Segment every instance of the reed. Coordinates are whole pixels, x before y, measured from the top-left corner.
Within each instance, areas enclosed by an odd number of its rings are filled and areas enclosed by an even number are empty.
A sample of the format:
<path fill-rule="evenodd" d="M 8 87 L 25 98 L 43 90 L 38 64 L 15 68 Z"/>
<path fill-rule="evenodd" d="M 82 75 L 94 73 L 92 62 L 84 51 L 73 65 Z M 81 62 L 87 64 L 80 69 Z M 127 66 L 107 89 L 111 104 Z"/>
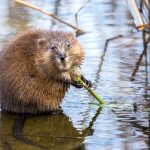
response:
<path fill-rule="evenodd" d="M 30 3 L 23 0 L 16 0 L 14 1 L 25 6 L 33 9 L 47 15 L 60 22 L 70 27 L 76 31 L 77 35 L 81 35 L 85 33 L 85 31 L 79 28 L 74 25 L 63 20 L 57 16 L 40 8 L 41 7 L 38 7 Z"/>
<path fill-rule="evenodd" d="M 76 81 L 80 83 L 84 86 L 85 90 L 86 88 L 90 94 L 94 97 L 96 97 L 94 98 L 98 100 L 100 104 L 105 104 L 104 100 L 99 96 L 89 87 L 88 86 L 80 77 L 77 77 Z"/>

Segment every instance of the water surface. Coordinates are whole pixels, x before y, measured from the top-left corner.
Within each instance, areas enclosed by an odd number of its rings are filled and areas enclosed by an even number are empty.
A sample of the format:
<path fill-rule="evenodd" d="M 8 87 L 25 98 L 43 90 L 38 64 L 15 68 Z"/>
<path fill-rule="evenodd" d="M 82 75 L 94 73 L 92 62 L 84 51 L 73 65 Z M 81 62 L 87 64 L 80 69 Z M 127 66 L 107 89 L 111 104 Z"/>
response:
<path fill-rule="evenodd" d="M 86 54 L 86 58 L 82 67 L 83 72 L 86 77 L 94 83 L 94 90 L 101 95 L 108 104 L 115 103 L 120 107 L 111 109 L 105 106 L 103 109 L 94 104 L 98 102 L 84 89 L 80 90 L 72 87 L 66 96 L 62 104 L 62 108 L 65 114 L 57 115 L 27 116 L 25 118 L 21 115 L 18 121 L 18 115 L 9 114 L 2 112 L 0 114 L 0 149 L 5 150 L 20 150 L 31 149 L 40 150 L 38 149 L 67 150 L 81 149 L 92 150 L 146 150 L 150 149 L 150 115 L 148 111 L 150 107 L 150 75 L 150 60 L 146 67 L 145 58 L 144 56 L 138 70 L 135 80 L 131 81 L 131 76 L 138 60 L 144 49 L 143 45 L 142 34 L 135 29 L 133 20 L 129 13 L 124 1 L 116 0 L 107 0 L 103 1 L 97 0 L 93 0 L 83 9 L 81 11 L 79 15 L 79 27 L 83 29 L 88 33 L 78 37 L 79 40 L 85 48 Z M 25 29 L 31 27 L 41 28 L 54 30 L 73 31 L 72 29 L 51 19 L 49 17 L 34 10 L 24 7 L 9 0 L 0 0 L 1 5 L 0 6 L 1 13 L 0 14 L 0 48 L 17 32 Z M 74 15 L 79 8 L 85 3 L 85 1 L 75 0 L 77 1 L 63 0 L 41 0 L 37 1 L 31 0 L 29 2 L 55 14 L 75 25 Z M 123 36 L 109 41 L 105 50 L 105 43 L 107 39 L 118 36 L 119 35 Z M 17 127 L 17 123 L 24 124 L 21 134 Z M 138 107 L 136 110 L 132 105 L 136 103 Z M 148 50 L 150 47 L 148 44 Z"/>

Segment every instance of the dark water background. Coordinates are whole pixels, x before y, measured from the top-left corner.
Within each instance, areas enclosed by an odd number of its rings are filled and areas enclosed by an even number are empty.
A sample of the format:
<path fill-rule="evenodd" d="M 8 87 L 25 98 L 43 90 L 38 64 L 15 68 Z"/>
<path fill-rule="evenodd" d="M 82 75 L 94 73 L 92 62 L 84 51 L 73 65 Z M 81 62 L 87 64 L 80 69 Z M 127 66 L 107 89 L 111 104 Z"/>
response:
<path fill-rule="evenodd" d="M 22 122 L 25 122 L 22 133 L 18 131 L 18 135 L 14 135 L 14 129 L 17 134 L 18 127 L 14 126 L 15 122 L 21 125 L 21 121 L 15 120 L 18 118 L 17 115 L 8 114 L 3 112 L 0 113 L 0 150 L 41 150 L 39 149 L 66 150 L 83 149 L 90 150 L 150 150 L 150 77 L 150 63 L 149 58 L 146 66 L 145 56 L 143 58 L 136 75 L 135 80 L 131 81 L 131 76 L 136 66 L 135 65 L 144 49 L 142 37 L 142 33 L 135 30 L 134 23 L 124 1 L 120 0 L 93 0 L 83 9 L 81 11 L 79 15 L 79 27 L 83 29 L 88 33 L 78 37 L 79 40 L 85 48 L 86 54 L 86 58 L 82 67 L 83 72 L 87 78 L 91 80 L 94 84 L 94 90 L 101 95 L 108 104 L 115 103 L 120 107 L 111 109 L 106 107 L 102 109 L 95 105 L 97 102 L 85 89 L 81 90 L 71 87 L 62 104 L 62 108 L 65 114 L 57 115 L 31 116 L 27 116 L 25 120 L 21 115 Z M 7 41 L 17 32 L 30 27 L 34 27 L 47 29 L 69 31 L 73 31 L 72 29 L 51 19 L 47 16 L 29 8 L 16 4 L 11 0 L 0 0 L 0 48 L 2 48 L 3 44 Z M 37 1 L 33 0 L 28 0 L 29 2 L 57 15 L 61 18 L 71 23 L 75 24 L 74 13 L 87 1 L 81 0 L 77 0 L 73 1 L 69 0 L 41 0 Z M 105 43 L 107 39 L 118 36 L 119 35 L 123 36 L 110 41 L 105 49 Z M 133 106 L 136 103 L 138 107 L 136 111 Z M 148 49 L 150 49 L 150 45 L 148 45 Z"/>

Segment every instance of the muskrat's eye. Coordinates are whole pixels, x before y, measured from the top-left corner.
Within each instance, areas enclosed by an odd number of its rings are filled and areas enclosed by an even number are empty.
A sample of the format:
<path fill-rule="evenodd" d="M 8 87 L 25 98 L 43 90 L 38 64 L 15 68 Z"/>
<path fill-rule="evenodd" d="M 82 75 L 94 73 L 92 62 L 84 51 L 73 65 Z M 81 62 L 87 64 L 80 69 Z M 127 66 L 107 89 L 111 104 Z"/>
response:
<path fill-rule="evenodd" d="M 66 43 L 67 48 L 71 48 L 71 44 L 67 42 Z"/>
<path fill-rule="evenodd" d="M 54 50 L 55 48 L 55 46 L 51 46 L 51 49 Z"/>

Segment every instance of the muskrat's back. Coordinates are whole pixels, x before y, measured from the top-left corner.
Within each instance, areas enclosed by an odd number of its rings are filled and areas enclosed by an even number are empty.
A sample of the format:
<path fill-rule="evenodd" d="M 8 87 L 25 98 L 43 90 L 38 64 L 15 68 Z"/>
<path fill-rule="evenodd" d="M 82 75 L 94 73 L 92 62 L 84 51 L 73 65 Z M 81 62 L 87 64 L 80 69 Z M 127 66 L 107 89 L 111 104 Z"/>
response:
<path fill-rule="evenodd" d="M 38 113 L 51 111 L 59 109 L 59 105 L 63 98 L 70 85 L 75 83 L 74 78 L 77 76 L 81 76 L 80 67 L 79 67 L 82 62 L 84 58 L 84 53 L 83 49 L 80 44 L 77 40 L 71 33 L 55 31 L 50 31 L 30 29 L 18 34 L 15 38 L 4 47 L 2 53 L 0 57 L 0 97 L 2 110 L 13 112 L 24 113 Z"/>

